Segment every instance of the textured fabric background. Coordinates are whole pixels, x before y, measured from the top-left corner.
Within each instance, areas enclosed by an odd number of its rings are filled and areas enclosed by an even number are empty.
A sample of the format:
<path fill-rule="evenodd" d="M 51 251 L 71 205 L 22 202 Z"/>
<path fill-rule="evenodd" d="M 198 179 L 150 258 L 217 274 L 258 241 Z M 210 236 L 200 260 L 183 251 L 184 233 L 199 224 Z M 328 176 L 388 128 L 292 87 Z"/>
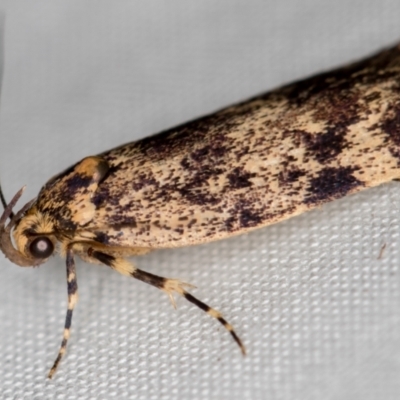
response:
<path fill-rule="evenodd" d="M 175 312 L 164 293 L 104 268 L 78 263 L 78 279 L 80 298 L 73 320 L 72 335 L 66 356 L 52 382 L 45 378 L 60 345 L 66 308 L 65 262 L 57 257 L 38 269 L 22 269 L 0 256 L 0 387 L 2 399 L 325 399 L 400 399 L 400 345 L 399 212 L 400 184 L 392 183 L 330 204 L 283 223 L 242 236 L 202 246 L 157 252 L 135 260 L 141 268 L 168 277 L 178 277 L 199 287 L 194 293 L 223 312 L 236 328 L 248 348 L 248 356 L 243 358 L 227 333 L 217 323 L 180 298 Z M 280 85 L 369 54 L 400 39 L 400 1 L 255 0 L 95 1 L 0 1 L 6 13 L 5 44 L 5 67 L 0 117 L 0 177 L 8 200 L 24 183 L 28 185 L 23 201 L 34 197 L 45 180 L 81 158 L 170 127 Z M 380 249 L 387 245 L 380 260 Z"/>

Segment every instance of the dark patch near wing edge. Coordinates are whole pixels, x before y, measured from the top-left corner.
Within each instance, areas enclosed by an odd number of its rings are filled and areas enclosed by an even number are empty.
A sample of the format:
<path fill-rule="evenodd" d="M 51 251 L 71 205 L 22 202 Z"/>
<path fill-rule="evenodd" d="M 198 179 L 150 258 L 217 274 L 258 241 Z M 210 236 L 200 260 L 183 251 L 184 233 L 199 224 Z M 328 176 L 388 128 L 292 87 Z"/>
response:
<path fill-rule="evenodd" d="M 321 203 L 329 199 L 333 199 L 343 197 L 357 187 L 363 185 L 363 183 L 353 176 L 353 172 L 359 169 L 358 167 L 328 167 L 321 170 L 316 177 L 310 179 L 309 185 L 307 189 L 308 194 L 304 201 L 306 204 L 315 203 Z"/>

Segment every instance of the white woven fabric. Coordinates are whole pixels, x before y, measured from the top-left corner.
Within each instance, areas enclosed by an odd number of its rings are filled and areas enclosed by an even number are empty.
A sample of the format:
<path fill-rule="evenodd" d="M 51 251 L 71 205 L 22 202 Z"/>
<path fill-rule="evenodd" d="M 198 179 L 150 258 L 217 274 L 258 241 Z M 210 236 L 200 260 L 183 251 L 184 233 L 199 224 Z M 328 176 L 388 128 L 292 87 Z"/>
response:
<path fill-rule="evenodd" d="M 400 184 L 392 183 L 333 203 L 280 224 L 220 242 L 189 248 L 157 252 L 135 260 L 142 269 L 168 277 L 178 277 L 199 287 L 194 294 L 223 312 L 246 343 L 249 355 L 244 359 L 226 331 L 216 322 L 180 298 L 175 312 L 163 293 L 105 268 L 78 263 L 79 302 L 73 319 L 72 335 L 66 356 L 53 380 L 45 379 L 60 344 L 66 308 L 65 262 L 57 257 L 38 269 L 18 268 L 0 256 L 0 390 L 2 399 L 218 399 L 363 400 L 400 398 L 400 347 L 399 212 Z M 365 1 L 291 0 L 111 1 L 21 1 L 0 2 L 6 12 L 5 45 L 5 69 L 0 117 L 0 178 L 8 199 L 24 184 L 29 185 L 23 200 L 33 198 L 46 180 L 79 159 L 156 132 L 291 81 L 364 56 L 400 39 L 400 2 L 396 0 Z"/>

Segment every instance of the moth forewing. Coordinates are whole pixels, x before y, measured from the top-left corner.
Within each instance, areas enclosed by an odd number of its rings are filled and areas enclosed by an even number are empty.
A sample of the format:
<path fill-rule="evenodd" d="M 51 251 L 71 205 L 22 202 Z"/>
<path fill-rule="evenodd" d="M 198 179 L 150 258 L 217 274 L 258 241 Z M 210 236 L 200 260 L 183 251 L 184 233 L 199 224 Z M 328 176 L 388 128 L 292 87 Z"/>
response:
<path fill-rule="evenodd" d="M 231 334 L 244 354 L 245 348 L 230 324 L 218 312 L 194 297 L 188 290 L 191 286 L 179 280 L 160 277 L 139 269 L 125 259 L 129 256 L 143 254 L 151 250 L 203 243 L 225 238 L 281 221 L 335 199 L 400 178 L 400 44 L 363 61 L 295 83 L 146 139 L 124 145 L 96 156 L 87 157 L 53 178 L 44 186 L 35 200 L 13 216 L 12 210 L 21 193 L 17 194 L 8 206 L 2 196 L 5 210 L 0 220 L 0 246 L 5 255 L 18 265 L 39 265 L 53 252 L 56 240 L 60 243 L 62 255 L 66 255 L 68 291 L 68 308 L 60 351 L 48 377 L 53 375 L 65 351 L 69 336 L 73 310 L 77 300 L 77 287 L 74 256 L 78 255 L 86 261 L 103 264 L 125 275 L 131 276 L 166 292 L 174 304 L 173 295 L 177 293 L 219 321 Z M 13 248 L 10 236 L 12 230 L 17 248 Z"/>

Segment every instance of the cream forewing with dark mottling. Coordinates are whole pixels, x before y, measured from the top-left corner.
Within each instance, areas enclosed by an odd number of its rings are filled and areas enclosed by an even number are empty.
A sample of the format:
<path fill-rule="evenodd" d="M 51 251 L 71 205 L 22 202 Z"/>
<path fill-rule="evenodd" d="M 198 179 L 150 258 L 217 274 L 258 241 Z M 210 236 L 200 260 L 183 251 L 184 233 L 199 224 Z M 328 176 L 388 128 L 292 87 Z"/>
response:
<path fill-rule="evenodd" d="M 94 192 L 90 200 L 93 211 L 88 218 L 71 218 L 79 209 L 75 200 L 73 177 L 67 173 L 59 177 L 58 184 L 41 192 L 36 207 L 50 216 L 57 231 L 72 230 L 74 238 L 99 242 L 108 246 L 136 247 L 154 249 L 201 243 L 224 238 L 286 219 L 329 201 L 400 177 L 400 45 L 364 61 L 290 85 L 211 115 L 137 142 L 128 144 L 99 155 L 109 164 L 109 171 Z M 61 207 L 55 208 L 56 201 Z"/>
<path fill-rule="evenodd" d="M 142 254 L 154 249 L 192 245 L 225 238 L 289 218 L 332 200 L 400 177 L 400 44 L 364 61 L 290 85 L 200 119 L 137 142 L 127 144 L 99 155 L 86 158 L 50 180 L 41 190 L 36 201 L 28 204 L 13 218 L 12 209 L 22 192 L 17 193 L 0 218 L 0 248 L 11 261 L 22 266 L 39 265 L 47 260 L 38 257 L 37 243 L 47 243 L 52 250 L 56 241 L 61 242 L 61 253 L 67 257 L 68 306 L 62 343 L 49 377 L 53 375 L 65 351 L 69 336 L 73 310 L 77 300 L 77 288 L 74 254 L 89 262 L 104 264 L 119 272 L 150 284 L 166 292 L 174 304 L 173 293 L 179 294 L 220 322 L 229 332 L 244 354 L 245 348 L 233 328 L 220 313 L 197 299 L 186 290 L 191 286 L 176 279 L 163 278 L 138 269 L 123 258 L 130 255 Z M 13 247 L 10 235 L 12 228 L 17 249 Z"/>

